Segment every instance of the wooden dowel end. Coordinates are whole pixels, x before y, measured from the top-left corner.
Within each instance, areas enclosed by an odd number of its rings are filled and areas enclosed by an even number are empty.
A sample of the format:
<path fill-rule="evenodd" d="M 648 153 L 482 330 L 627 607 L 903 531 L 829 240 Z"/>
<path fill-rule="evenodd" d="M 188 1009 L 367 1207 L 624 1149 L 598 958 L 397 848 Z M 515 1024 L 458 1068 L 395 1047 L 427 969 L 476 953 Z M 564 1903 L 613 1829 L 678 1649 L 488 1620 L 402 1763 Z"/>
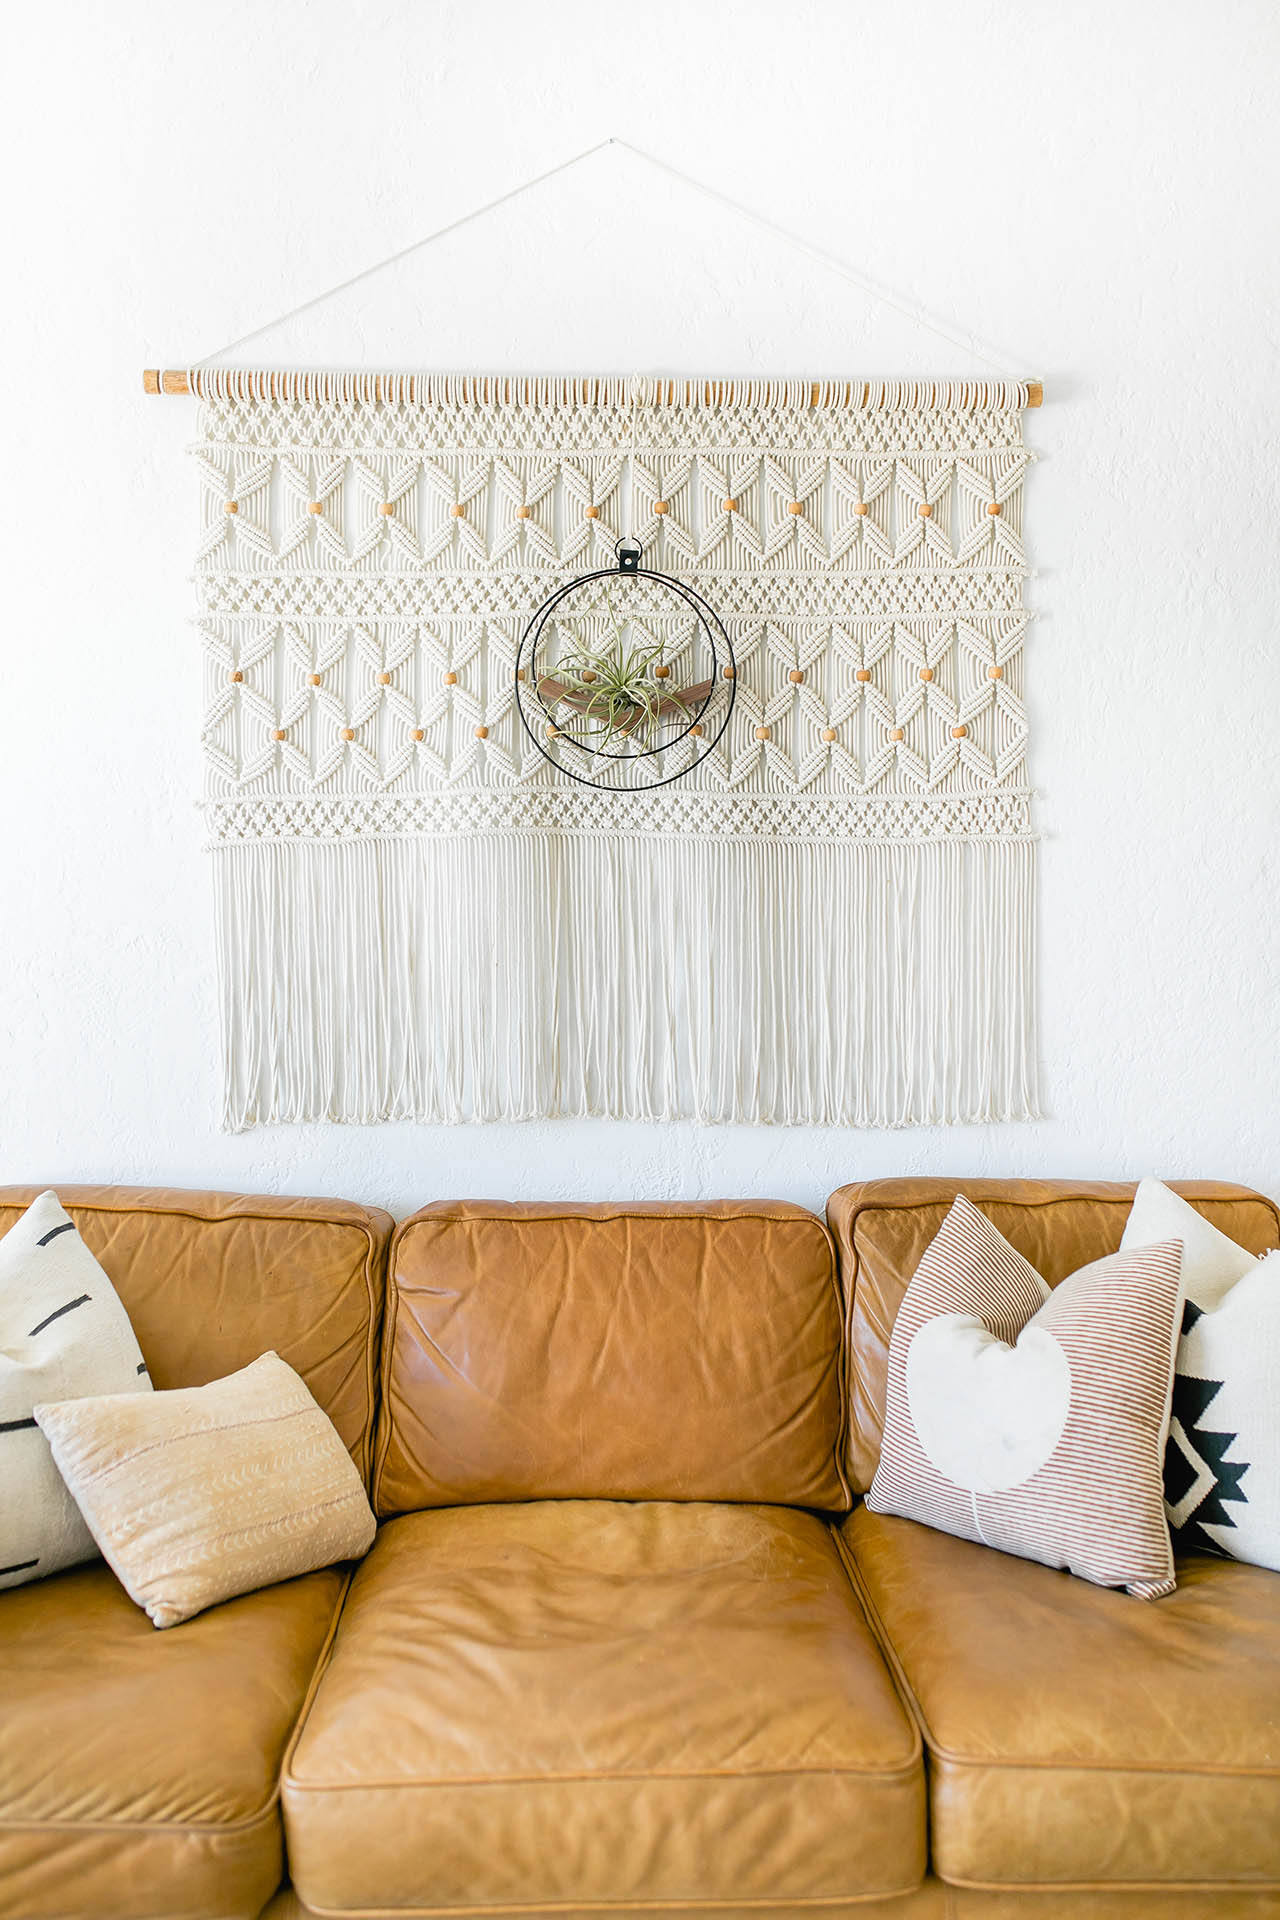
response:
<path fill-rule="evenodd" d="M 143 389 L 146 394 L 188 395 L 191 390 L 188 374 L 186 370 L 175 370 L 145 369 L 143 373 Z"/>

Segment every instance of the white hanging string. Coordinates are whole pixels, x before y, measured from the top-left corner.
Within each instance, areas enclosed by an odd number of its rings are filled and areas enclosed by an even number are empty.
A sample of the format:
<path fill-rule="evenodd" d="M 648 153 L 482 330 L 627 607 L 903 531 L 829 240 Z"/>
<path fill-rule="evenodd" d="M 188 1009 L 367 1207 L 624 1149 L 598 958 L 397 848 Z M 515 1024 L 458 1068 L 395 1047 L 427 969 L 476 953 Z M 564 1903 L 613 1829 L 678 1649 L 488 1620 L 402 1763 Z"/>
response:
<path fill-rule="evenodd" d="M 529 178 L 399 250 L 210 353 L 193 365 L 206 368 L 212 360 L 233 352 L 493 212 L 614 146 L 736 214 L 860 289 L 866 295 L 1009 378 L 1020 378 L 1009 358 L 971 334 L 952 329 L 918 305 L 869 277 L 848 261 L 819 247 L 799 234 L 620 136 L 608 136 L 548 169 Z"/>
<path fill-rule="evenodd" d="M 630 412 L 630 448 L 627 472 L 627 494 L 623 538 L 623 542 L 632 543 L 635 520 L 635 483 L 637 416 L 644 383 L 641 376 L 632 374 L 629 384 Z"/>

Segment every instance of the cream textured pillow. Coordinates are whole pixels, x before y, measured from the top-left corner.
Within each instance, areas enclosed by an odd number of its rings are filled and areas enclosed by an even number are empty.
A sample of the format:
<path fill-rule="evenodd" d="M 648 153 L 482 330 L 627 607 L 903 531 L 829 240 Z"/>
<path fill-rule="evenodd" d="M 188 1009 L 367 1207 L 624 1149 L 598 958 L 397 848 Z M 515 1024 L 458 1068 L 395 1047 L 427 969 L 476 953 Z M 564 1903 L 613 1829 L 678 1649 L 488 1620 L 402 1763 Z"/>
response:
<path fill-rule="evenodd" d="M 272 1352 L 238 1372 L 205 1386 L 137 1397 L 116 1395 L 38 1405 L 35 1415 L 98 1546 L 130 1595 L 158 1627 L 172 1626 L 229 1597 L 365 1553 L 377 1528 L 360 1476 L 332 1424 L 293 1369 Z"/>
<path fill-rule="evenodd" d="M 1280 1571 L 1280 1251 L 1258 1259 L 1211 1225 L 1186 1200 L 1156 1180 L 1141 1182 L 1121 1243 L 1123 1249 L 1173 1235 L 1182 1238 L 1186 1299 L 1174 1381 L 1171 1424 L 1164 1465 L 1166 1512 L 1176 1550 L 1208 1550 Z"/>
<path fill-rule="evenodd" d="M 127 1314 L 109 1279 L 87 1247 L 53 1191 L 42 1193 L 0 1240 L 0 1589 L 14 1586 L 97 1556 L 94 1542 L 58 1470 L 33 1414 L 36 1402 L 105 1393 L 151 1396 L 151 1383 Z"/>
<path fill-rule="evenodd" d="M 1182 1301 L 1181 1248 L 1178 1240 L 1110 1256 L 1078 1271 L 1052 1290 L 970 1201 L 958 1197 L 906 1290 L 891 1337 L 884 1441 L 867 1503 L 874 1511 L 900 1516 L 1148 1598 L 1171 1592 L 1176 1582 L 1160 1478 Z"/>

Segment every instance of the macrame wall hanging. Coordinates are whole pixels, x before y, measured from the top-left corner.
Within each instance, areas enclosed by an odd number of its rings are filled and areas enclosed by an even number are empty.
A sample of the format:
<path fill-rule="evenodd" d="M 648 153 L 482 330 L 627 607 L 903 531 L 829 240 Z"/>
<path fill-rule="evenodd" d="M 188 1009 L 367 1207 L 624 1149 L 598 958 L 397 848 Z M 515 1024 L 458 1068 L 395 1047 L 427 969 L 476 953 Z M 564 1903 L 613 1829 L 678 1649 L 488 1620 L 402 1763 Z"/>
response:
<path fill-rule="evenodd" d="M 214 870 L 228 1126 L 303 1120 L 499 1120 L 565 1115 L 888 1126 L 1035 1117 L 1034 854 L 1026 770 L 1022 384 L 1010 381 L 870 383 L 247 373 L 204 369 L 158 381 L 198 394 L 202 529 L 196 576 L 207 667 L 206 816 Z"/>

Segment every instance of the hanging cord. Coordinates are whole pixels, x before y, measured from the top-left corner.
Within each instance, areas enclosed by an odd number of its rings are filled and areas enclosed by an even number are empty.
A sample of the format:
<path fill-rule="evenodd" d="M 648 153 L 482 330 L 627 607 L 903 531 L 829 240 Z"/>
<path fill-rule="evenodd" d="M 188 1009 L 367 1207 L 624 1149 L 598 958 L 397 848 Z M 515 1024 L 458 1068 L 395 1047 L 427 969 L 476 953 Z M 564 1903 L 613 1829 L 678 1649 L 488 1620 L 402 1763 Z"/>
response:
<path fill-rule="evenodd" d="M 635 545 L 634 532 L 635 518 L 635 475 L 638 408 L 644 387 L 642 376 L 632 374 L 628 383 L 630 410 L 630 446 L 627 481 L 626 510 L 623 520 L 624 529 L 619 544 Z"/>
<path fill-rule="evenodd" d="M 612 147 L 617 147 L 765 231 L 852 284 L 880 303 L 1012 380 L 1021 377 L 1011 371 L 1009 362 L 970 335 L 949 329 L 930 314 L 867 276 L 847 261 L 823 249 L 757 211 L 621 137 L 609 136 L 521 183 L 334 286 L 327 289 L 196 361 L 193 367 L 206 368 L 213 359 L 235 351 L 444 238 L 534 190 Z"/>
<path fill-rule="evenodd" d="M 814 245 L 800 235 L 746 205 L 621 137 L 615 136 L 603 144 L 616 145 L 694 191 L 723 206 L 853 284 L 877 302 L 906 317 L 943 340 L 978 359 L 1009 379 L 1021 378 L 995 348 L 985 352 L 972 335 L 948 329 L 920 307 L 908 301 L 861 272 L 849 262 Z"/>
<path fill-rule="evenodd" d="M 203 367 L 220 355 L 233 352 L 265 333 L 298 317 L 449 235 L 484 217 L 617 143 L 610 136 L 547 170 L 522 182 L 485 204 L 470 211 L 402 249 L 362 270 L 341 283 L 327 289 L 226 345 L 215 349 L 193 365 Z"/>

